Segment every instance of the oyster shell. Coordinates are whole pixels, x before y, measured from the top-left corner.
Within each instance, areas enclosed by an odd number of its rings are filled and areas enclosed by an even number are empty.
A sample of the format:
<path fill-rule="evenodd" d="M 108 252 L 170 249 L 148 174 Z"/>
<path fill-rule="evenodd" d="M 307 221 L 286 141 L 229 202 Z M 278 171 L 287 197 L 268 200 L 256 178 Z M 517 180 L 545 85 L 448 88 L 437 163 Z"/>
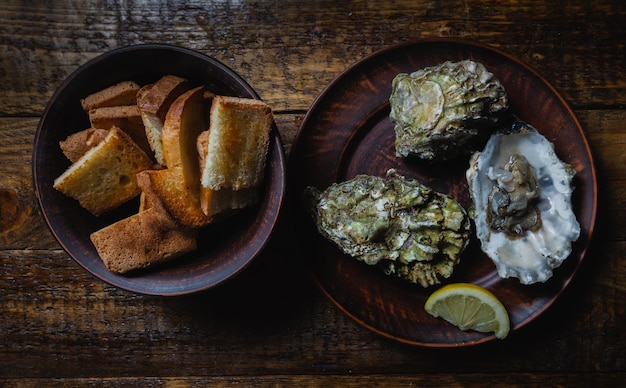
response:
<path fill-rule="evenodd" d="M 470 231 L 469 217 L 461 205 L 448 196 L 438 193 L 414 180 L 405 178 L 390 169 L 385 178 L 365 175 L 360 175 L 348 181 L 333 184 L 323 192 L 310 186 L 305 193 L 308 206 L 320 234 L 337 245 L 343 252 L 367 264 L 378 266 L 387 274 L 396 276 L 425 287 L 436 284 L 450 276 L 468 242 Z"/>
<path fill-rule="evenodd" d="M 473 203 L 472 216 L 475 222 L 476 233 L 482 249 L 493 261 L 501 278 L 517 277 L 523 285 L 544 282 L 552 276 L 553 272 L 571 253 L 573 242 L 579 238 L 580 227 L 572 209 L 571 196 L 573 191 L 572 182 L 575 170 L 558 158 L 551 143 L 534 128 L 521 121 L 516 121 L 509 130 L 494 133 L 482 152 L 475 153 L 472 157 L 466 174 Z"/>
<path fill-rule="evenodd" d="M 444 160 L 461 155 L 467 155 L 482 146 L 494 128 L 494 124 L 508 108 L 508 100 L 503 86 L 493 74 L 487 71 L 484 65 L 470 60 L 457 62 L 446 62 L 439 65 L 422 69 L 409 74 L 402 73 L 397 75 L 392 82 L 392 92 L 389 100 L 391 109 L 390 118 L 394 124 L 396 155 L 405 157 L 412 155 L 428 160 Z"/>

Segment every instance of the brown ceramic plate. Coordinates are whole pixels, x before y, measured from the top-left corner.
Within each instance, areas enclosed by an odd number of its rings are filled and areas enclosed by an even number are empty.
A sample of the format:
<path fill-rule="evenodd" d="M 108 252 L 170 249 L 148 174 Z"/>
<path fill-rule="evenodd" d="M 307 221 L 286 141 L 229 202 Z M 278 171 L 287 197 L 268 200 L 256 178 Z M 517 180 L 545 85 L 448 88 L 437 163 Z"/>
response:
<path fill-rule="evenodd" d="M 467 208 L 471 203 L 464 174 L 468 166 L 467 159 L 441 165 L 431 165 L 409 162 L 395 156 L 393 126 L 388 117 L 392 79 L 399 73 L 413 71 L 449 60 L 471 59 L 482 63 L 501 80 L 508 93 L 514 113 L 535 127 L 553 142 L 560 158 L 572 164 L 577 172 L 574 182 L 576 189 L 572 204 L 583 231 L 572 254 L 547 283 L 523 287 L 517 280 L 499 278 L 489 258 L 482 253 L 476 240 L 471 241 L 452 277 L 447 282 L 471 282 L 490 289 L 503 303 L 509 312 L 513 331 L 535 319 L 553 303 L 570 282 L 583 260 L 594 226 L 597 202 L 596 179 L 593 161 L 582 128 L 568 105 L 550 84 L 531 68 L 501 51 L 475 43 L 452 40 L 427 40 L 397 45 L 374 53 L 354 64 L 332 81 L 316 100 L 304 119 L 291 151 L 288 180 L 293 218 L 302 239 L 300 249 L 308 258 L 313 275 L 320 288 L 340 309 L 359 323 L 377 333 L 404 343 L 429 347 L 450 347 L 471 345 L 493 340 L 495 336 L 472 332 L 465 332 L 427 314 L 422 306 L 436 287 L 426 289 L 387 277 L 377 270 L 344 255 L 318 234 L 302 203 L 302 191 L 309 185 L 324 189 L 333 183 L 348 180 L 358 174 L 383 175 L 392 166 L 401 174 L 417 179 L 439 191 L 450 194 Z"/>
<path fill-rule="evenodd" d="M 168 45 L 146 44 L 117 49 L 96 57 L 73 72 L 55 92 L 44 111 L 36 132 L 33 150 L 33 172 L 34 186 L 42 213 L 51 231 L 66 252 L 79 264 L 98 278 L 120 288 L 138 293 L 157 295 L 179 295 L 205 290 L 221 283 L 243 270 L 264 247 L 275 225 L 283 198 L 285 182 L 285 163 L 282 145 L 276 127 L 272 130 L 261 204 L 244 211 L 228 221 L 201 229 L 198 239 L 199 250 L 166 264 L 127 276 L 114 275 L 105 268 L 89 238 L 90 233 L 137 211 L 138 201 L 132 201 L 108 215 L 96 218 L 79 206 L 76 202 L 53 189 L 53 182 L 70 164 L 59 148 L 59 142 L 73 132 L 89 127 L 88 116 L 81 110 L 80 99 L 103 88 L 125 80 L 132 80 L 142 85 L 154 82 L 164 75 L 171 74 L 186 78 L 194 84 L 201 85 L 218 94 L 259 99 L 257 93 L 237 74 L 215 59 L 191 50 Z"/>

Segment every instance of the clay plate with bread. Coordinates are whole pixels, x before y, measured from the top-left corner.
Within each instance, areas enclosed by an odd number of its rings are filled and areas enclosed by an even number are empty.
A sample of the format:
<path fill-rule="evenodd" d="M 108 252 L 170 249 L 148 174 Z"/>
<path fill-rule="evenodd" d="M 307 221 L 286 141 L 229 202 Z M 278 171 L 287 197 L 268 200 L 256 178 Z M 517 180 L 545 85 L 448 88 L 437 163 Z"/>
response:
<path fill-rule="evenodd" d="M 127 239 L 133 244 L 147 247 L 151 241 L 163 241 L 163 221 L 161 214 L 168 204 L 164 193 L 159 196 L 137 195 L 112 209 L 89 211 L 73 198 L 54 188 L 55 180 L 63 175 L 86 152 L 97 153 L 101 143 L 119 144 L 129 137 L 134 140 L 132 126 L 148 123 L 153 131 L 164 129 L 163 113 L 158 110 L 163 103 L 158 95 L 146 103 L 146 109 L 137 112 L 125 98 L 125 94 L 139 96 L 146 92 L 141 87 L 154 84 L 166 75 L 173 75 L 168 86 L 174 91 L 182 80 L 202 91 L 201 100 L 217 95 L 221 98 L 240 97 L 253 103 L 260 98 L 248 83 L 219 61 L 195 51 L 170 45 L 149 44 L 120 48 L 98 56 L 73 72 L 56 90 L 45 109 L 36 132 L 33 150 L 33 176 L 35 191 L 42 213 L 53 235 L 71 258 L 96 277 L 110 284 L 132 292 L 154 295 L 182 295 L 209 289 L 231 278 L 243 270 L 261 252 L 268 241 L 276 224 L 285 189 L 285 162 L 281 140 L 272 120 L 267 143 L 267 152 L 261 182 L 256 193 L 237 192 L 238 197 L 228 196 L 228 206 L 235 202 L 252 200 L 254 204 L 246 206 L 216 222 L 208 222 L 197 215 L 190 222 L 196 222 L 191 229 L 176 229 L 161 246 L 181 249 L 179 257 L 150 267 L 125 273 L 108 268 L 98 253 L 90 236 L 99 231 L 100 248 L 120 252 L 119 245 L 112 236 L 126 230 L 135 233 L 137 222 L 143 225 L 136 239 Z M 135 142 L 157 165 L 168 157 L 180 164 L 190 163 L 184 155 L 189 147 L 204 143 L 194 141 L 202 131 L 192 133 L 194 142 L 188 141 L 173 154 L 171 146 L 155 155 L 154 137 Z M 119 125 L 132 128 L 121 136 L 87 128 L 100 121 L 105 128 L 110 124 L 105 120 L 121 116 L 127 121 Z M 84 98 L 113 85 L 119 85 L 111 108 L 93 108 L 102 102 Z M 203 192 L 198 191 L 198 208 L 203 205 L 207 211 L 223 205 L 223 191 L 219 196 L 202 186 Z M 148 192 L 158 192 L 158 188 L 145 176 L 136 182 Z M 173 179 L 173 174 L 156 173 L 166 181 Z M 86 130 L 70 142 L 63 142 L 81 130 Z M 202 164 L 197 164 L 197 177 L 202 175 Z M 162 133 L 172 133 L 171 127 Z"/>

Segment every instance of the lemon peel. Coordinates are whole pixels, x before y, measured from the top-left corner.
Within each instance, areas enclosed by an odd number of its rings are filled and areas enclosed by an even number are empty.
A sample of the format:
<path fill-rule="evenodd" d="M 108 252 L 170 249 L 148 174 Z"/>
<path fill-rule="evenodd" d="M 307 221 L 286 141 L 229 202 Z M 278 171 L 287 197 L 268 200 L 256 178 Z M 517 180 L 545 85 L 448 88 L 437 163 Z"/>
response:
<path fill-rule="evenodd" d="M 498 339 L 505 339 L 510 330 L 510 320 L 506 309 L 496 296 L 485 288 L 469 283 L 453 283 L 442 287 L 430 295 L 424 306 L 426 312 L 435 317 L 439 317 L 458 327 L 462 330 L 471 330 L 488 333 L 493 332 Z"/>

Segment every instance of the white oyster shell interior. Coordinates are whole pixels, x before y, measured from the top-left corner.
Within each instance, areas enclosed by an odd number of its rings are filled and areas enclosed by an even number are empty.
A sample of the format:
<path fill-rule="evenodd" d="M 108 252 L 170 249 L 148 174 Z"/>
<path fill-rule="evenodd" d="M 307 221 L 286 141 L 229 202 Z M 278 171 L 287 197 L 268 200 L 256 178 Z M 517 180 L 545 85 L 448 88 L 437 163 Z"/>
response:
<path fill-rule="evenodd" d="M 572 252 L 572 243 L 577 240 L 580 234 L 580 227 L 572 209 L 571 196 L 573 190 L 571 182 L 575 172 L 570 166 L 560 160 L 554 151 L 553 144 L 527 124 L 518 122 L 510 133 L 497 133 L 492 136 L 482 152 L 475 153 L 466 174 L 474 207 L 473 212 L 477 236 L 481 243 L 481 248 L 492 260 L 496 266 L 499 276 L 504 278 L 515 277 L 523 284 L 532 284 L 538 282 L 544 282 L 552 276 L 554 268 L 558 267 Z M 528 230 L 520 238 L 510 238 L 505 233 L 491 230 L 487 218 L 487 208 L 490 195 L 494 186 L 494 181 L 488 178 L 490 174 L 493 178 L 494 169 L 502 169 L 512 154 L 519 154 L 525 157 L 534 170 L 539 188 L 539 194 L 535 204 L 541 215 L 541 227 L 535 231 Z"/>

